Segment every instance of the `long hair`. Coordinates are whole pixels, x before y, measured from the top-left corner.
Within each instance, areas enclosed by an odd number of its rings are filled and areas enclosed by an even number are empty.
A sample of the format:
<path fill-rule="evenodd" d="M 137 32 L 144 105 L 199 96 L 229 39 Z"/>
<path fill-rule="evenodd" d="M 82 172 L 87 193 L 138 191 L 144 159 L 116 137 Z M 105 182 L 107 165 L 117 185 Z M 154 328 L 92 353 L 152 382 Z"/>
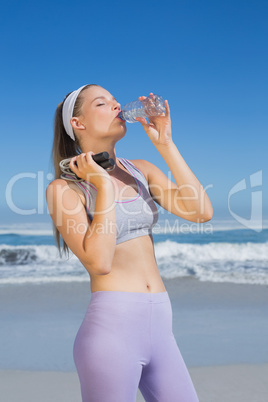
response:
<path fill-rule="evenodd" d="M 54 124 L 54 137 L 52 150 L 51 154 L 51 158 L 53 162 L 54 166 L 54 178 L 56 179 L 60 178 L 61 172 L 59 165 L 59 162 L 63 159 L 71 158 L 81 153 L 79 142 L 76 137 L 74 142 L 66 132 L 63 123 L 62 115 L 63 101 L 58 106 L 55 113 Z M 65 254 L 69 254 L 69 249 L 65 241 L 61 236 L 59 231 L 53 221 L 53 232 L 59 252 L 61 258 L 62 256 L 62 250 Z M 95 84 L 89 84 L 84 87 L 79 94 L 77 98 L 74 106 L 73 117 L 76 117 L 80 115 L 83 102 L 82 92 L 88 88 L 92 86 L 99 86 Z M 69 94 L 67 94 L 64 100 L 68 97 Z"/>

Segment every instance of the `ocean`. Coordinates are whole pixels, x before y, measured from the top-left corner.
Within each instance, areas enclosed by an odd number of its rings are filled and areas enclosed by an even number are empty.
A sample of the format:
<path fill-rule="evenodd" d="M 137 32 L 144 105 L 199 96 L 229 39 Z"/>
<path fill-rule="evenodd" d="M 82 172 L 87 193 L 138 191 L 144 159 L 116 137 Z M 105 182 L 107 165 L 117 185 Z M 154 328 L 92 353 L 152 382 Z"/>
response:
<path fill-rule="evenodd" d="M 267 285 L 268 281 L 268 225 L 264 223 L 262 229 L 257 231 L 240 226 L 232 221 L 211 221 L 200 224 L 174 219 L 163 219 L 158 222 L 153 231 L 156 261 L 162 278 L 169 279 L 181 277 L 193 277 L 201 281 Z M 88 274 L 75 255 L 71 253 L 69 258 L 65 257 L 60 258 L 53 236 L 51 223 L 36 224 L 12 225 L 0 225 L 0 285 L 36 283 L 71 282 L 83 282 L 90 279 Z"/>

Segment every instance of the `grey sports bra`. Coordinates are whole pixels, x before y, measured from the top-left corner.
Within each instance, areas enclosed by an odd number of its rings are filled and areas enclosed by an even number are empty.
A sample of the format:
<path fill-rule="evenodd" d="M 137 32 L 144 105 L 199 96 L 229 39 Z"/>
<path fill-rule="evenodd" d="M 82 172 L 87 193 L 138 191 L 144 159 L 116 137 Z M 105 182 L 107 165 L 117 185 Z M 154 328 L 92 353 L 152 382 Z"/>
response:
<path fill-rule="evenodd" d="M 116 245 L 136 237 L 152 234 L 152 227 L 158 222 L 158 210 L 150 194 L 148 184 L 145 177 L 142 173 L 133 163 L 126 159 L 117 157 L 120 162 L 130 173 L 134 178 L 138 187 L 138 194 L 133 198 L 122 201 L 115 200 L 115 205 L 117 234 Z M 75 182 L 82 190 L 85 196 L 86 200 L 87 213 L 91 221 L 93 220 L 97 192 L 97 188 L 92 184 L 86 181 Z M 62 174 L 60 177 L 68 179 L 68 174 Z"/>

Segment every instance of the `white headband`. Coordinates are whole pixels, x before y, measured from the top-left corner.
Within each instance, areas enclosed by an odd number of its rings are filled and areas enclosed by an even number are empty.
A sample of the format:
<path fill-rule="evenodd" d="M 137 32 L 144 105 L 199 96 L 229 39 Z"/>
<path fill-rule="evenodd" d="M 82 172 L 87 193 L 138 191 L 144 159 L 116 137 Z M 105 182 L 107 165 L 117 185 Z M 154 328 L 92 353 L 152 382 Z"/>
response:
<path fill-rule="evenodd" d="M 63 124 L 67 134 L 75 141 L 75 138 L 73 129 L 71 125 L 70 121 L 73 116 L 73 112 L 75 103 L 78 96 L 81 91 L 86 85 L 85 85 L 72 92 L 64 101 L 62 111 Z"/>

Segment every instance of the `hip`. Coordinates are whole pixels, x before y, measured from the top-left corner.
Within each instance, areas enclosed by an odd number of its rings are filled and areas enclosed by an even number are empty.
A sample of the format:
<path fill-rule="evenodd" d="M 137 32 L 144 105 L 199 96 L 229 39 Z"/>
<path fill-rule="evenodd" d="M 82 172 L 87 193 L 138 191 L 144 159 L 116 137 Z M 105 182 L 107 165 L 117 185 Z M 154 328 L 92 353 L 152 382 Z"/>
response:
<path fill-rule="evenodd" d="M 108 333 L 115 332 L 119 332 L 131 335 L 131 334 L 146 331 L 151 332 L 152 328 L 158 328 L 157 331 L 172 332 L 172 308 L 170 299 L 167 291 L 154 293 L 146 292 L 106 291 L 96 291 L 91 294 L 91 298 L 80 329 L 83 332 L 95 333 L 99 331 L 103 331 Z"/>

